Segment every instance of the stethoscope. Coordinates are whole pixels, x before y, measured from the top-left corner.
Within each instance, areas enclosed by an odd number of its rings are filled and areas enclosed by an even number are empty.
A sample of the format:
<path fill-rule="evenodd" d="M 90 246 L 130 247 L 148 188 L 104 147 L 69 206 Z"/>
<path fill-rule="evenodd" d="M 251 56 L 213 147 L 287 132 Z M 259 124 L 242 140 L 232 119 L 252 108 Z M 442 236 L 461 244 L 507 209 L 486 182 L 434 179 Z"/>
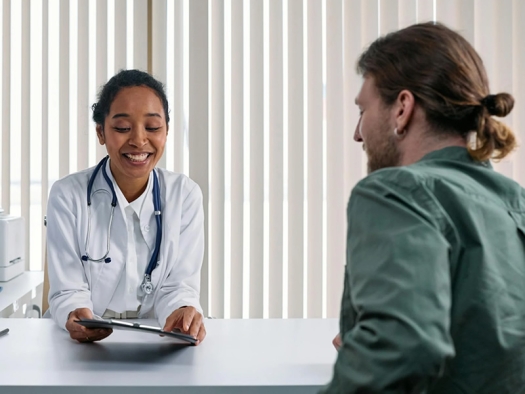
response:
<path fill-rule="evenodd" d="M 85 248 L 85 253 L 81 258 L 85 263 L 86 261 L 111 263 L 111 258 L 108 256 L 110 251 L 110 244 L 111 230 L 114 213 L 115 208 L 117 204 L 117 196 L 113 184 L 108 175 L 106 169 L 106 164 L 110 157 L 108 156 L 101 160 L 95 168 L 89 180 L 87 188 L 88 222 L 88 227 Z M 106 251 L 103 257 L 96 259 L 91 257 L 88 252 L 90 240 L 91 222 L 91 204 L 92 188 L 97 174 L 101 168 L 104 177 L 111 190 L 112 195 L 111 210 L 108 227 L 108 231 Z M 153 198 L 154 210 L 157 228 L 155 247 L 148 265 L 146 269 L 141 287 L 145 294 L 150 295 L 153 291 L 153 286 L 151 282 L 151 275 L 157 264 L 162 236 L 161 205 L 160 191 L 158 177 L 155 170 L 153 170 Z"/>

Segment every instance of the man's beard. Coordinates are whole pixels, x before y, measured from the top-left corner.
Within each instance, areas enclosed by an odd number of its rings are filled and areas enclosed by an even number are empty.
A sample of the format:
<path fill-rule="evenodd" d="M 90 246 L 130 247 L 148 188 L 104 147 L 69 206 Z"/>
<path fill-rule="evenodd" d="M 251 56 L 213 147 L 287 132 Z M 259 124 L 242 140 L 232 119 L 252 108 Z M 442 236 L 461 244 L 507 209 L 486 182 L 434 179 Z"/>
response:
<path fill-rule="evenodd" d="M 386 134 L 380 143 L 371 144 L 364 147 L 367 154 L 368 160 L 367 169 L 369 174 L 377 170 L 384 168 L 398 166 L 400 162 L 400 153 L 397 147 L 395 134 Z"/>

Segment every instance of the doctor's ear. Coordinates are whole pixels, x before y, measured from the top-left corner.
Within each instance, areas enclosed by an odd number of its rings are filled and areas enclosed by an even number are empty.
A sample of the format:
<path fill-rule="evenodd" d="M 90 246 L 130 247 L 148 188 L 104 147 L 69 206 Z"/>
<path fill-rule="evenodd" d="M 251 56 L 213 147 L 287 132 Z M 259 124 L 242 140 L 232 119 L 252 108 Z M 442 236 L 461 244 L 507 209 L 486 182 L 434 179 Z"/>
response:
<path fill-rule="evenodd" d="M 97 136 L 99 141 L 100 145 L 104 145 L 105 143 L 104 131 L 102 125 L 97 124 L 96 127 Z"/>

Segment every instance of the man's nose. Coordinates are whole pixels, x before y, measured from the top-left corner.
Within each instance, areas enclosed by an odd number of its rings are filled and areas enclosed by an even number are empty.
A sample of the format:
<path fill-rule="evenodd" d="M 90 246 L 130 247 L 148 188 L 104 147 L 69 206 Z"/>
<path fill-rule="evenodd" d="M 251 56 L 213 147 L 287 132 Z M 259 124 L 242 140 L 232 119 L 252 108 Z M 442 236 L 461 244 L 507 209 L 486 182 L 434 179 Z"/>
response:
<path fill-rule="evenodd" d="M 363 140 L 360 131 L 360 121 L 359 121 L 356 127 L 354 134 L 354 140 L 357 142 L 363 142 Z"/>

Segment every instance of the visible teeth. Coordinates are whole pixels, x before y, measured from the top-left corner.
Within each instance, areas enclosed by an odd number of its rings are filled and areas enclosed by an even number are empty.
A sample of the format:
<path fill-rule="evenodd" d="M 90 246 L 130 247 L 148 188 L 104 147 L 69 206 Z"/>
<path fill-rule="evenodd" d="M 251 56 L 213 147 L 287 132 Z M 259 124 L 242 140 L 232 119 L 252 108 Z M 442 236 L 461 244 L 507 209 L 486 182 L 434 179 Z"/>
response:
<path fill-rule="evenodd" d="M 148 153 L 144 153 L 142 154 L 135 155 L 131 154 L 125 154 L 126 157 L 133 161 L 141 162 L 145 160 L 146 160 L 149 155 Z"/>

